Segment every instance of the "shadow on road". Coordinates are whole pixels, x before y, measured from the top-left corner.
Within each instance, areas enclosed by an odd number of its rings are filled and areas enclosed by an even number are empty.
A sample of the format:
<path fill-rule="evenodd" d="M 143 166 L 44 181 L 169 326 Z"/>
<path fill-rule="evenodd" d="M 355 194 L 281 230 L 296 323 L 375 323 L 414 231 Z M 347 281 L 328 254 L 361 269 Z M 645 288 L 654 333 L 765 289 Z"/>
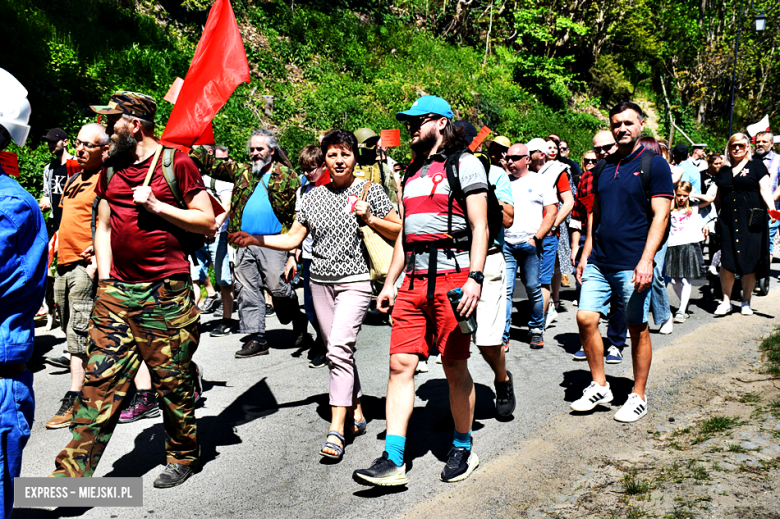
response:
<path fill-rule="evenodd" d="M 93 508 L 90 507 L 62 507 L 52 510 L 29 508 L 13 508 L 13 519 L 54 519 L 68 517 L 76 517 L 81 516 Z"/>
<path fill-rule="evenodd" d="M 585 369 L 568 371 L 563 373 L 563 379 L 559 387 L 565 388 L 564 401 L 569 402 L 573 402 L 581 397 L 584 389 L 591 383 L 592 379 L 590 371 Z M 628 396 L 633 389 L 634 383 L 632 379 L 625 377 L 619 377 L 607 376 L 607 381 L 614 396 L 612 406 L 622 405 L 626 401 Z M 603 409 L 603 406 L 597 406 L 596 410 Z"/>
<path fill-rule="evenodd" d="M 49 334 L 43 335 L 36 335 L 34 342 L 34 347 L 31 359 L 27 363 L 28 370 L 32 373 L 36 373 L 41 371 L 45 368 L 44 358 L 54 351 L 59 345 L 66 342 L 66 338 L 62 337 L 56 337 Z M 64 353 L 58 355 L 56 352 L 53 356 L 58 357 L 68 355 Z M 67 369 L 64 373 L 68 373 Z"/>

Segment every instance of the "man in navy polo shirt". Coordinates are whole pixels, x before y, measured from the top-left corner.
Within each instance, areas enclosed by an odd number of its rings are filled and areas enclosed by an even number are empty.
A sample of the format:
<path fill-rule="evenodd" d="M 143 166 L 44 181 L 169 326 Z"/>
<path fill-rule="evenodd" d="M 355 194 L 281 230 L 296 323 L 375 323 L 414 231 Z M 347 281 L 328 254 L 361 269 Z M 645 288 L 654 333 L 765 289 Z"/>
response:
<path fill-rule="evenodd" d="M 598 405 L 612 402 L 613 396 L 605 376 L 603 360 L 603 344 L 598 327 L 600 314 L 607 314 L 612 293 L 623 299 L 632 346 L 632 357 L 635 385 L 626 402 L 614 416 L 620 422 L 634 422 L 648 413 L 645 389 L 652 358 L 652 349 L 648 325 L 648 314 L 650 302 L 650 288 L 653 278 L 653 258 L 664 239 L 673 192 L 670 168 L 662 156 L 653 156 L 650 171 L 640 172 L 643 153 L 652 153 L 638 142 L 645 124 L 641 107 L 631 102 L 622 102 L 609 111 L 612 132 L 618 145 L 618 152 L 609 156 L 601 173 L 594 179 L 593 232 L 589 231 L 577 271 L 577 277 L 582 285 L 577 319 L 581 338 L 594 381 L 584 390 L 582 397 L 570 405 L 574 411 L 590 411 Z M 641 174 L 649 174 L 649 194 L 644 191 Z"/>

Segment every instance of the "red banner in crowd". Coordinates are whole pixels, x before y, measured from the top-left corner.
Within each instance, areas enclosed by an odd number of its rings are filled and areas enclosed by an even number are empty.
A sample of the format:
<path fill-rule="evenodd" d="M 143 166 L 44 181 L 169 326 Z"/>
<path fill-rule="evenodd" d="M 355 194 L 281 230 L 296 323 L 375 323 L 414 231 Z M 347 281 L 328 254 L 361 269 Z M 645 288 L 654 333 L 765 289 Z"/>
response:
<path fill-rule="evenodd" d="M 386 148 L 391 147 L 397 147 L 401 145 L 400 138 L 400 129 L 392 129 L 390 130 L 381 130 L 380 133 L 381 146 Z"/>
<path fill-rule="evenodd" d="M 224 105 L 240 83 L 250 81 L 250 72 L 243 43 L 230 2 L 226 0 L 216 0 L 209 14 L 205 29 L 197 47 L 191 64 L 162 137 L 163 142 L 190 147 L 196 143 L 206 132 L 214 116 Z"/>
<path fill-rule="evenodd" d="M 20 175 L 19 171 L 18 158 L 16 154 L 10 152 L 2 151 L 0 154 L 0 166 L 4 170 L 6 174 L 18 177 Z"/>
<path fill-rule="evenodd" d="M 474 153 L 491 132 L 491 131 L 487 126 L 483 126 L 481 130 L 478 133 L 469 146 L 469 149 Z"/>

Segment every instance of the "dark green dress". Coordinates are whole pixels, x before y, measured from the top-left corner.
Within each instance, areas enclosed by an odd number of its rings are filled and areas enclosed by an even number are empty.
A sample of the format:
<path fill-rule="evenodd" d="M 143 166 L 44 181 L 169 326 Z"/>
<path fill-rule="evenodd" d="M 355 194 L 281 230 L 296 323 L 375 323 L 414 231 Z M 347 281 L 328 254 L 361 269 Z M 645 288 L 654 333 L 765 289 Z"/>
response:
<path fill-rule="evenodd" d="M 767 277 L 769 270 L 768 216 L 759 229 L 749 230 L 748 222 L 751 208 L 767 209 L 760 194 L 759 180 L 769 174 L 762 161 L 752 158 L 738 175 L 734 178 L 731 166 L 725 166 L 720 169 L 715 179 L 721 199 L 721 207 L 718 223 L 722 252 L 721 263 L 723 268 L 735 274 L 744 275 L 755 273 L 758 278 Z"/>

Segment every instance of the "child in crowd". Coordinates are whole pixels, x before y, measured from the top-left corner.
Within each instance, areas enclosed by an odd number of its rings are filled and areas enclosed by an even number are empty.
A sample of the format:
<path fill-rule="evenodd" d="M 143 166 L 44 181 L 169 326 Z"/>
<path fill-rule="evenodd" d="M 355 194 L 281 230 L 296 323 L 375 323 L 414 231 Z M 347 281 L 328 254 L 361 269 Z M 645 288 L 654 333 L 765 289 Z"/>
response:
<path fill-rule="evenodd" d="M 686 312 L 692 289 L 690 280 L 703 276 L 703 258 L 699 243 L 704 240 L 707 229 L 698 211 L 700 207 L 708 205 L 709 202 L 703 202 L 692 207 L 689 198 L 693 185 L 687 181 L 679 181 L 675 193 L 675 199 L 670 216 L 671 224 L 666 261 L 666 276 L 671 279 L 675 292 L 680 300 L 680 306 L 674 318 L 674 323 L 682 323 L 689 317 Z"/>

